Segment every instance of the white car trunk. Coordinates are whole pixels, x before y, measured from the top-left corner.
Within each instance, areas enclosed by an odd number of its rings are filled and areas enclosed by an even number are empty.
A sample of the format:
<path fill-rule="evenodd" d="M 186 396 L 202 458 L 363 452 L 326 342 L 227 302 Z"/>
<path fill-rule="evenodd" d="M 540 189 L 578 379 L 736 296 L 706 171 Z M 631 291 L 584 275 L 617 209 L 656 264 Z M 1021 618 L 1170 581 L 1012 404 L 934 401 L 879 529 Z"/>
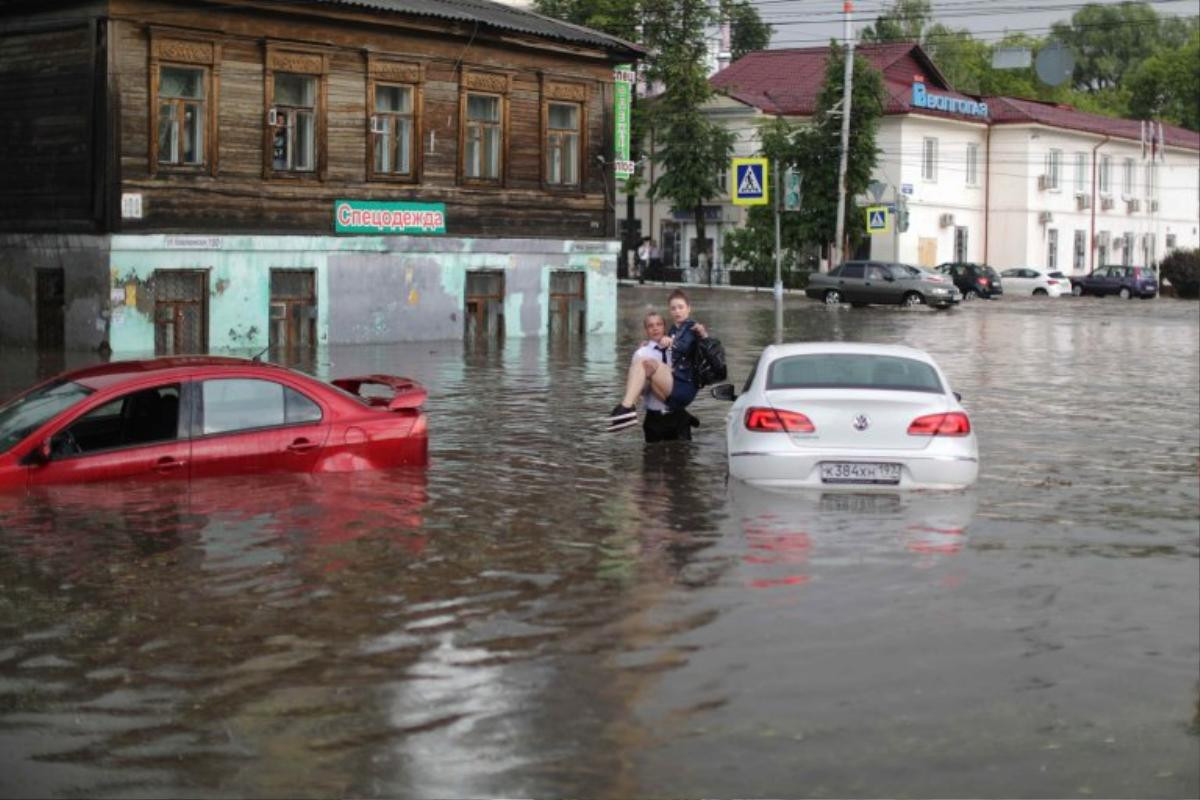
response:
<path fill-rule="evenodd" d="M 765 391 L 765 397 L 774 409 L 800 412 L 810 419 L 816 430 L 810 434 L 791 434 L 790 439 L 795 446 L 802 448 L 829 448 L 873 450 L 920 450 L 928 447 L 933 437 L 908 435 L 907 430 L 913 420 L 920 416 L 956 410 L 947 395 L 924 392 L 877 390 L 839 390 L 788 389 Z"/>

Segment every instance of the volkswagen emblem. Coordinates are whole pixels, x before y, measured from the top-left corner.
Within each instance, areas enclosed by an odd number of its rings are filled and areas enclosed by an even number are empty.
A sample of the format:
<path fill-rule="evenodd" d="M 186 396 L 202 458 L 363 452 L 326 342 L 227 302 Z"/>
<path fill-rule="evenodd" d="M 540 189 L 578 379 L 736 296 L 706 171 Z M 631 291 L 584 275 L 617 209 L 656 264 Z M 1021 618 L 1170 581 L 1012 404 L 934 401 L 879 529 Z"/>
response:
<path fill-rule="evenodd" d="M 870 426 L 870 420 L 866 415 L 860 414 L 855 417 L 853 421 L 853 427 L 859 431 L 864 431 Z"/>

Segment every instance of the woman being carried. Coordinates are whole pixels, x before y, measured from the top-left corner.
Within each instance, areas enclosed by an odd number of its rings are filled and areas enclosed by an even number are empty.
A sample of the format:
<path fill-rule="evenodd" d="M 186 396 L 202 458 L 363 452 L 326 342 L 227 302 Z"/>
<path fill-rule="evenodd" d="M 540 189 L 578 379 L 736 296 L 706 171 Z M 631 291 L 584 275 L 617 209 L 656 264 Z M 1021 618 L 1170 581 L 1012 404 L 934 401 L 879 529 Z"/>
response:
<path fill-rule="evenodd" d="M 658 343 L 661 348 L 669 348 L 671 352 L 670 365 L 651 358 L 636 359 L 629 368 L 624 396 L 608 417 L 608 431 L 617 431 L 637 424 L 636 402 L 647 388 L 672 411 L 686 408 L 695 398 L 698 388 L 694 372 L 697 360 L 700 356 L 698 340 L 709 336 L 705 327 L 690 318 L 691 309 L 687 296 L 682 290 L 676 289 L 668 297 L 668 310 L 673 322 L 671 327 Z"/>

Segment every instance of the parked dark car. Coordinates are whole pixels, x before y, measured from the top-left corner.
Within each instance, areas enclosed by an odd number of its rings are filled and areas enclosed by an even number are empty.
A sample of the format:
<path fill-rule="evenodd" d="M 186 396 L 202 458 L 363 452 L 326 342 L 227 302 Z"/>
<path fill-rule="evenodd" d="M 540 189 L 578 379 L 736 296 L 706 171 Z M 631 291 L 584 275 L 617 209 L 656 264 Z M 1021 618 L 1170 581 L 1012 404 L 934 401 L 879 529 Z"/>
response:
<path fill-rule="evenodd" d="M 1072 292 L 1075 296 L 1116 294 L 1127 299 L 1136 296 L 1149 299 L 1157 295 L 1158 283 L 1154 270 L 1143 267 L 1110 265 L 1098 268 L 1088 275 L 1071 278 Z"/>
<path fill-rule="evenodd" d="M 849 261 L 826 273 L 810 274 L 806 295 L 831 305 L 847 302 L 854 306 L 873 304 L 897 304 L 909 306 L 929 305 L 942 310 L 961 301 L 961 295 L 947 277 L 904 264 L 872 261 Z"/>
<path fill-rule="evenodd" d="M 949 276 L 963 295 L 964 300 L 980 298 L 989 299 L 1003 294 L 1003 285 L 999 273 L 988 265 L 966 262 L 946 262 L 938 266 L 937 270 Z"/>

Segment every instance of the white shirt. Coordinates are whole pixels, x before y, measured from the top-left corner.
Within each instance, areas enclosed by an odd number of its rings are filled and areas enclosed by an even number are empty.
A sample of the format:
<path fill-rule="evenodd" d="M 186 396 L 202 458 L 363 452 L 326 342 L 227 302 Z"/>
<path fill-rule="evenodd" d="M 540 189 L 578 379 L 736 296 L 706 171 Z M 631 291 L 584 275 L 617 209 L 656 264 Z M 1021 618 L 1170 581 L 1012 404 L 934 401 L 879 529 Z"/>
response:
<path fill-rule="evenodd" d="M 653 341 L 645 341 L 634 354 L 631 361 L 637 363 L 644 359 L 651 359 L 662 362 L 665 351 L 667 366 L 671 365 L 672 354 L 670 348 L 663 352 Z M 667 405 L 656 396 L 648 385 L 643 394 L 643 400 L 644 408 L 649 411 L 667 411 Z"/>

